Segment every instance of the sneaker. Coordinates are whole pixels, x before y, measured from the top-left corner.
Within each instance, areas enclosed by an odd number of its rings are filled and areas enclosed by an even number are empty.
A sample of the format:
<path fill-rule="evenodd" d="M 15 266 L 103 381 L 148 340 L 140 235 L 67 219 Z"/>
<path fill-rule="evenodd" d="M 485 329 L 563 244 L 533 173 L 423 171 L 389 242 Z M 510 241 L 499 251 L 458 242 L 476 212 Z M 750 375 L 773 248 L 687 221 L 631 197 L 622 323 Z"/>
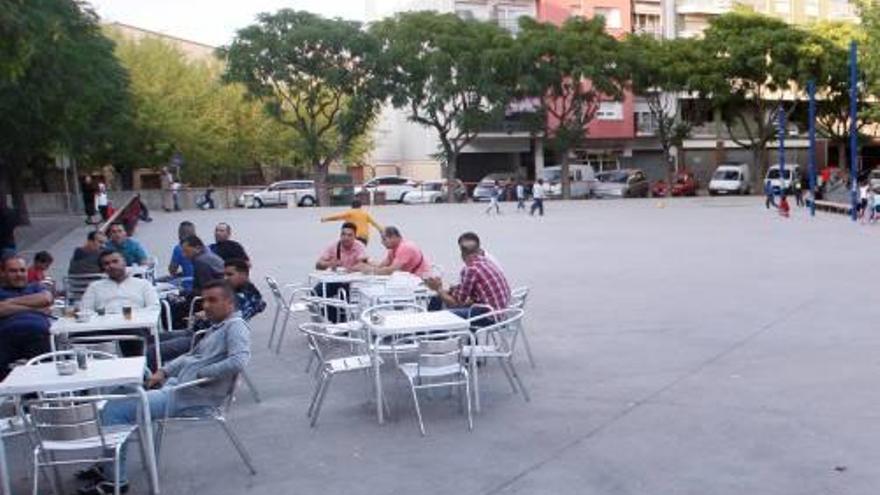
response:
<path fill-rule="evenodd" d="M 75 474 L 76 479 L 83 481 L 95 482 L 96 483 L 100 481 L 105 481 L 106 478 L 100 466 L 96 464 L 89 467 L 89 468 L 77 471 Z"/>
<path fill-rule="evenodd" d="M 114 493 L 114 484 L 109 481 L 100 481 L 91 486 L 80 488 L 77 493 L 79 495 L 108 495 Z M 129 482 L 120 482 L 119 489 L 120 493 L 127 493 L 129 488 Z"/>

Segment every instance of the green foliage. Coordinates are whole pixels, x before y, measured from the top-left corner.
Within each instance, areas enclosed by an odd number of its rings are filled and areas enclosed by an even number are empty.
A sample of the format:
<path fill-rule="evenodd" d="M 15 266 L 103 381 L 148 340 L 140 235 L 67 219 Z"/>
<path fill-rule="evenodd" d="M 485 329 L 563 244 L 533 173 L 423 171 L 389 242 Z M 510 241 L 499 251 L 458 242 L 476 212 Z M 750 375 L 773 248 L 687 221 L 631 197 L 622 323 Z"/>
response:
<path fill-rule="evenodd" d="M 370 32 L 383 48 L 382 69 L 393 106 L 407 110 L 409 120 L 433 129 L 441 142 L 439 153 L 447 180 L 455 179 L 457 157 L 463 148 L 488 124 L 500 119 L 513 94 L 515 75 L 512 40 L 508 32 L 492 23 L 464 20 L 453 14 L 440 14 L 433 12 L 414 12 L 400 14 L 371 25 Z"/>
<path fill-rule="evenodd" d="M 329 164 L 343 158 L 356 148 L 378 112 L 379 105 L 384 98 L 383 86 L 376 69 L 379 48 L 374 39 L 361 29 L 360 24 L 336 19 L 330 20 L 310 13 L 283 9 L 274 14 L 260 14 L 257 23 L 240 30 L 232 44 L 224 50 L 228 63 L 224 77 L 227 82 L 240 82 L 246 87 L 250 95 L 263 102 L 271 117 L 295 131 L 295 146 L 301 155 L 314 169 L 321 204 L 330 204 L 326 181 Z"/>
<path fill-rule="evenodd" d="M 567 198 L 570 190 L 568 168 L 569 152 L 585 141 L 589 123 L 593 120 L 602 101 L 619 100 L 623 95 L 622 90 L 625 72 L 619 44 L 615 38 L 606 33 L 603 19 L 599 17 L 588 20 L 573 16 L 561 26 L 525 19 L 521 21 L 522 32 L 516 41 L 520 64 L 519 88 L 523 97 L 532 98 L 539 103 L 539 110 L 535 115 L 533 126 L 536 131 L 542 132 L 562 157 L 562 193 Z"/>

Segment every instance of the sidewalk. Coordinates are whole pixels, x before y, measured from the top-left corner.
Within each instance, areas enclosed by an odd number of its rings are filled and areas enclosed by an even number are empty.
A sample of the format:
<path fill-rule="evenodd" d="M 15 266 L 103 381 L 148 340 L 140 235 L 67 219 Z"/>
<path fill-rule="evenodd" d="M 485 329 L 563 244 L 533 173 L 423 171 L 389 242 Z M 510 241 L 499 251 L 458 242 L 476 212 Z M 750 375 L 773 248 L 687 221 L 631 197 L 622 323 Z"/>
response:
<path fill-rule="evenodd" d="M 34 253 L 41 250 L 48 250 L 62 238 L 77 228 L 84 225 L 83 216 L 63 215 L 49 215 L 31 216 L 31 225 L 18 227 L 15 232 L 18 251 L 29 258 Z"/>

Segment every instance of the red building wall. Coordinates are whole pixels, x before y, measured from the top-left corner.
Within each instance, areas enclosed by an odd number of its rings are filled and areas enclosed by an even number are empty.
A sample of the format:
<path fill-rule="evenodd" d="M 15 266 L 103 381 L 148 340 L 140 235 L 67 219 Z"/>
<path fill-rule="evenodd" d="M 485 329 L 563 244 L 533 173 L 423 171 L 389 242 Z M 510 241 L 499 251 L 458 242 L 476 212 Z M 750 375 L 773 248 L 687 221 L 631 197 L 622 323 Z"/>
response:
<path fill-rule="evenodd" d="M 538 0 L 537 5 L 538 20 L 560 24 L 573 15 L 581 15 L 587 18 L 594 17 L 596 8 L 614 8 L 620 11 L 619 27 L 607 29 L 609 33 L 619 38 L 632 31 L 632 5 L 630 0 Z M 594 139 L 614 139 L 621 140 L 635 137 L 634 107 L 634 96 L 629 92 L 625 92 L 623 100 L 623 112 L 621 120 L 595 120 L 588 126 L 588 137 Z"/>

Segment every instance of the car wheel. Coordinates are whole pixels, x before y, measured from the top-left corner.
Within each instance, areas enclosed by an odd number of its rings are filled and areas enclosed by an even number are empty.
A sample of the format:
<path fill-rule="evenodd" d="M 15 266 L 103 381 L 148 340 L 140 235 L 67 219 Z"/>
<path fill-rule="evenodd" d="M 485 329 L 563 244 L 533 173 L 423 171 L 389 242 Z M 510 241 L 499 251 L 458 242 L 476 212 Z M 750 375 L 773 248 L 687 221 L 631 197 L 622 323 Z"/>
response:
<path fill-rule="evenodd" d="M 710 189 L 708 192 L 709 194 L 709 196 L 715 196 L 716 194 L 716 192 L 715 191 Z"/>
<path fill-rule="evenodd" d="M 442 196 L 438 196 L 432 201 L 435 203 L 443 203 L 444 201 L 443 197 Z"/>
<path fill-rule="evenodd" d="M 309 207 L 314 206 L 316 202 L 314 198 L 310 196 L 306 196 L 300 200 L 300 201 L 299 205 L 303 207 Z"/>
<path fill-rule="evenodd" d="M 264 205 L 263 201 L 259 198 L 254 198 L 253 203 L 254 208 L 262 208 L 265 206 Z"/>

